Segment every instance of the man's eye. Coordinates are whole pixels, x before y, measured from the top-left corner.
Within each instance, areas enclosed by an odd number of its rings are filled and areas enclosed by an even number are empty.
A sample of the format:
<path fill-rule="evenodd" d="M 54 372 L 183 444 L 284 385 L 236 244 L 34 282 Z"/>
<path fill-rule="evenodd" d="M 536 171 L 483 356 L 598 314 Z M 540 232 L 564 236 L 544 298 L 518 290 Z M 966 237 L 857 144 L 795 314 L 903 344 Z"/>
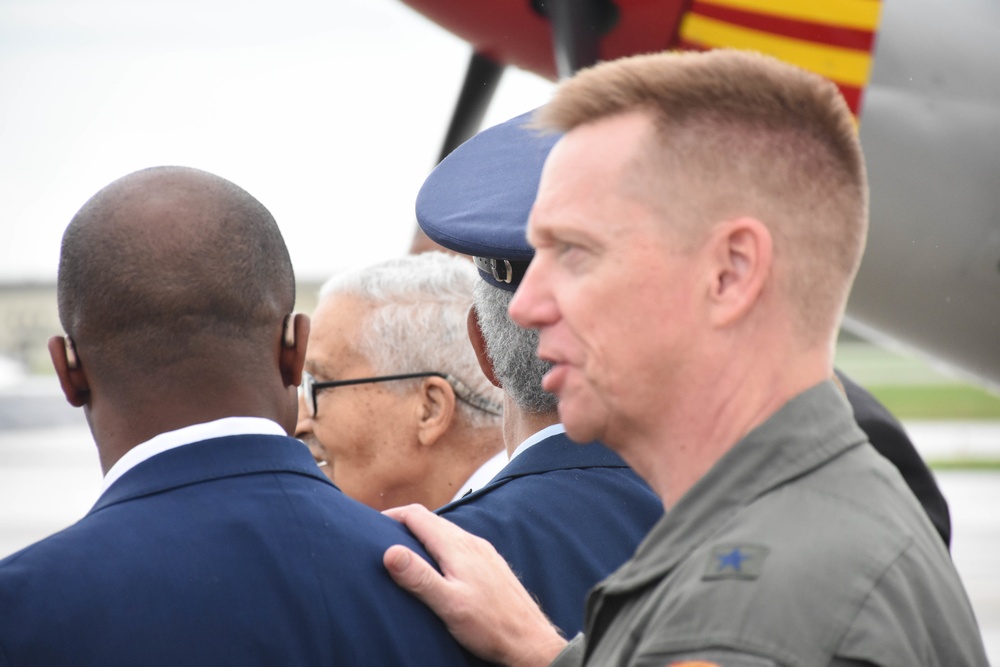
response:
<path fill-rule="evenodd" d="M 580 249 L 576 244 L 568 243 L 559 243 L 556 247 L 558 256 L 564 256 L 575 250 Z"/>

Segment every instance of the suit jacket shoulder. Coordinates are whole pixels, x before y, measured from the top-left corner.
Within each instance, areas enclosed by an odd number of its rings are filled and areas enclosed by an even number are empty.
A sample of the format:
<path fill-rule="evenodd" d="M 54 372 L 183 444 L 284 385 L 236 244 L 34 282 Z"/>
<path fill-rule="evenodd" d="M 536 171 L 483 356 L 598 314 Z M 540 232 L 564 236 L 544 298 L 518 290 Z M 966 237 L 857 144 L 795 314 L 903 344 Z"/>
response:
<path fill-rule="evenodd" d="M 0 562 L 0 652 L 11 665 L 81 665 L 464 664 L 465 657 L 436 617 L 392 582 L 381 564 L 385 548 L 398 542 L 423 551 L 398 524 L 341 494 L 316 468 L 306 448 L 294 439 L 272 436 L 237 436 L 190 444 L 151 458 L 119 478 L 80 522 Z"/>
<path fill-rule="evenodd" d="M 582 629 L 586 591 L 625 561 L 662 513 L 662 504 L 652 491 L 616 454 L 601 444 L 577 445 L 561 434 L 539 442 L 517 457 L 485 487 L 438 510 L 439 514 L 488 541 L 504 556 L 552 621 L 569 637 Z"/>

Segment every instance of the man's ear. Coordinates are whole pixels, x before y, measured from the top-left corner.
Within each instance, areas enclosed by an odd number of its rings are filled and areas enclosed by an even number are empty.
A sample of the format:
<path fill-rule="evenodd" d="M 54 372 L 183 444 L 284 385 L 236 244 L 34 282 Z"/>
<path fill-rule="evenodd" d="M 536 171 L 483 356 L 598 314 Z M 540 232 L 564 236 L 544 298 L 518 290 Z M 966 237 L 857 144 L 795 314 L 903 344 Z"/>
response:
<path fill-rule="evenodd" d="M 48 342 L 49 353 L 63 392 L 68 402 L 75 407 L 81 407 L 87 403 L 90 395 L 89 384 L 76 350 L 75 344 L 70 336 L 53 336 Z"/>
<path fill-rule="evenodd" d="M 758 218 L 742 217 L 720 223 L 710 234 L 708 242 L 709 261 L 711 266 L 709 296 L 712 323 L 719 327 L 728 326 L 745 316 L 757 302 L 773 271 L 773 238 L 768 228 Z"/>
<path fill-rule="evenodd" d="M 432 445 L 444 435 L 452 424 L 455 418 L 457 397 L 451 385 L 443 378 L 431 376 L 423 379 L 419 388 L 420 393 L 417 408 L 417 436 L 421 445 Z"/>
<path fill-rule="evenodd" d="M 493 364 L 488 355 L 485 339 L 481 329 L 478 317 L 474 306 L 470 306 L 467 316 L 467 326 L 469 337 L 481 369 L 490 382 L 498 388 L 503 388 L 495 374 Z"/>
<path fill-rule="evenodd" d="M 279 365 L 285 387 L 298 386 L 301 382 L 310 328 L 310 321 L 307 315 L 300 313 L 293 313 L 285 317 L 281 334 L 279 357 Z"/>

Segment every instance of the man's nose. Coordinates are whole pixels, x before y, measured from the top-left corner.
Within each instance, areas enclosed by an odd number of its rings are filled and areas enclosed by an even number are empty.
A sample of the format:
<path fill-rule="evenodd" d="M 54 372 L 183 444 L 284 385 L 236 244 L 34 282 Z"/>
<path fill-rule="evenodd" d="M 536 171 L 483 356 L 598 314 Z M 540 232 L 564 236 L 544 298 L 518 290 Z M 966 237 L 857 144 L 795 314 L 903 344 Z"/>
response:
<path fill-rule="evenodd" d="M 544 262 L 539 262 L 536 255 L 536 260 L 532 262 L 518 287 L 509 307 L 509 314 L 514 322 L 523 328 L 538 329 L 554 322 L 557 318 L 557 312 L 545 279 Z"/>

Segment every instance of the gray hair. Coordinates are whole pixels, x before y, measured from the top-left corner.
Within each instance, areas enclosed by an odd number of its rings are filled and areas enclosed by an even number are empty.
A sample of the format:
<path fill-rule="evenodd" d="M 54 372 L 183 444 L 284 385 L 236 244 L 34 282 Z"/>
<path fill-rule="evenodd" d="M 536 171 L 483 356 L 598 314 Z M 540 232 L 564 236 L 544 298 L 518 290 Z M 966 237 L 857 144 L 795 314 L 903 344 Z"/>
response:
<path fill-rule="evenodd" d="M 484 281 L 478 280 L 474 290 L 474 304 L 486 345 L 488 355 L 493 364 L 494 374 L 510 397 L 521 408 L 534 414 L 547 414 L 555 411 L 557 407 L 557 398 L 554 394 L 544 391 L 541 386 L 543 376 L 553 365 L 549 362 L 543 361 L 537 356 L 538 334 L 537 330 L 520 328 L 508 315 L 508 308 L 514 293 L 491 286 Z"/>
<path fill-rule="evenodd" d="M 476 270 L 469 261 L 438 251 L 392 259 L 364 268 L 335 275 L 320 288 L 320 301 L 336 293 L 356 296 L 371 305 L 372 309 L 360 327 L 360 340 L 355 342 L 357 351 L 365 357 L 379 374 L 399 374 L 429 371 L 445 373 L 456 380 L 451 382 L 458 398 L 458 413 L 471 427 L 497 426 L 501 408 L 502 392 L 491 384 L 481 370 L 468 337 L 466 318 L 472 299 L 473 286 L 480 281 Z M 388 382 L 387 388 L 401 393 L 415 381 Z"/>

